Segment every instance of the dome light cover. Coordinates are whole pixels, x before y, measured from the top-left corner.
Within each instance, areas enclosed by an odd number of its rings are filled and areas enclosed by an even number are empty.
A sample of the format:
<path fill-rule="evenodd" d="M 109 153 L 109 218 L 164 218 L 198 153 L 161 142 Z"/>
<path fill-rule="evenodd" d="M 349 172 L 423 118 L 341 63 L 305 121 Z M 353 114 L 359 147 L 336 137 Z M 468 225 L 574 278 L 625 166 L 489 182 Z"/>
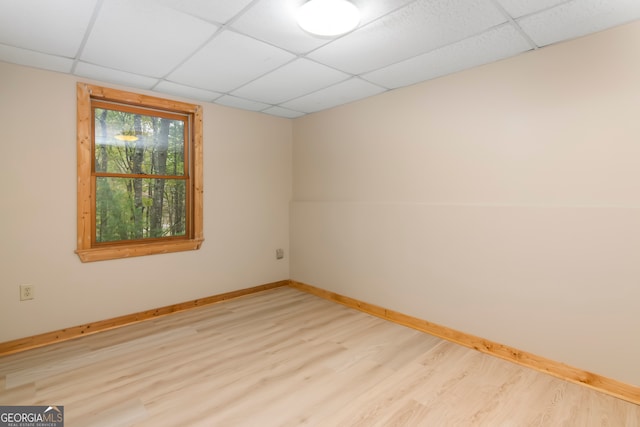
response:
<path fill-rule="evenodd" d="M 337 36 L 348 32 L 356 28 L 360 21 L 360 13 L 357 7 L 349 1 L 345 0 L 310 0 L 299 8 L 297 17 L 298 23 L 302 29 L 314 35 L 325 37 Z"/>

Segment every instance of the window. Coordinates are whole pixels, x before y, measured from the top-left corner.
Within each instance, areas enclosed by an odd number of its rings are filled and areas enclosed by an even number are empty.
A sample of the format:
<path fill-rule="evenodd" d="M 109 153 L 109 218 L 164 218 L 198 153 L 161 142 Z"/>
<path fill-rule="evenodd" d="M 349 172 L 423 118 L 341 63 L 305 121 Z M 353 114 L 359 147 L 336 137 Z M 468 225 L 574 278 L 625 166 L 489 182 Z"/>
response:
<path fill-rule="evenodd" d="M 77 88 L 78 127 L 77 131 L 78 185 L 78 238 L 76 254 L 85 262 L 199 249 L 203 241 L 202 224 L 202 115 L 200 106 L 80 83 Z"/>

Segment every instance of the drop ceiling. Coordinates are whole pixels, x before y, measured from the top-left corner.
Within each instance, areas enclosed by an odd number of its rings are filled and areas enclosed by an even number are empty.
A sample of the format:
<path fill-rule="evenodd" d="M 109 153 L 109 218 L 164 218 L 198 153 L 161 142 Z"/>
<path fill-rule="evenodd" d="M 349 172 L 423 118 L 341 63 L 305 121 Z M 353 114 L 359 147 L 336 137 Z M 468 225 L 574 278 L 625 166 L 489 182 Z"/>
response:
<path fill-rule="evenodd" d="M 502 59 L 635 20 L 640 18 L 640 0 L 351 0 L 361 9 L 362 19 L 358 29 L 334 39 L 314 37 L 300 29 L 294 19 L 295 11 L 305 0 L 0 0 L 0 60 L 69 74 L 110 83 L 285 117 L 294 118 L 423 81 Z"/>

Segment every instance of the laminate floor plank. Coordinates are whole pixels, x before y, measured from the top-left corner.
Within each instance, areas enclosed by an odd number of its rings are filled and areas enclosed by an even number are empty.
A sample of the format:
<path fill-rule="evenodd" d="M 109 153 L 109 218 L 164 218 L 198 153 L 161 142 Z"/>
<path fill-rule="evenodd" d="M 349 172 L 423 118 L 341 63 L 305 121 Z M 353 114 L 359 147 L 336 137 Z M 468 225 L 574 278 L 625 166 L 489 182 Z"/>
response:
<path fill-rule="evenodd" d="M 514 364 L 287 287 L 283 287 L 152 319 L 144 322 L 0 358 L 0 405 L 64 405 L 66 427 L 185 426 L 263 427 L 328 426 L 438 426 L 541 426 L 591 426 L 640 427 L 640 406 Z"/>

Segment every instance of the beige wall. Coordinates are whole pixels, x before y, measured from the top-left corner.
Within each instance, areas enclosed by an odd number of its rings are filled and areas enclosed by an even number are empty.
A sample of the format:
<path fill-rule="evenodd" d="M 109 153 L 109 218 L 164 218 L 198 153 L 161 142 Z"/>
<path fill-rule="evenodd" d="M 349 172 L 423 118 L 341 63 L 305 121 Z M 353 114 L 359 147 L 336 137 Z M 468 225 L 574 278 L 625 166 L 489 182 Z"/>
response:
<path fill-rule="evenodd" d="M 2 155 L 0 178 L 2 184 L 0 234 L 0 342 L 185 301 L 289 278 L 289 204 L 291 197 L 291 160 L 292 126 L 289 120 L 202 103 L 204 108 L 204 224 L 205 241 L 200 251 L 82 264 L 74 253 L 76 241 L 76 77 L 0 63 L 0 144 Z M 35 284 L 35 301 L 19 302 L 18 286 L 23 283 Z M 275 248 L 285 248 L 287 257 L 279 262 L 275 258 Z"/>
<path fill-rule="evenodd" d="M 640 22 L 611 30 L 301 118 L 294 121 L 291 278 L 470 333 L 626 382 L 640 386 L 640 124 L 638 117 L 640 104 Z"/>

